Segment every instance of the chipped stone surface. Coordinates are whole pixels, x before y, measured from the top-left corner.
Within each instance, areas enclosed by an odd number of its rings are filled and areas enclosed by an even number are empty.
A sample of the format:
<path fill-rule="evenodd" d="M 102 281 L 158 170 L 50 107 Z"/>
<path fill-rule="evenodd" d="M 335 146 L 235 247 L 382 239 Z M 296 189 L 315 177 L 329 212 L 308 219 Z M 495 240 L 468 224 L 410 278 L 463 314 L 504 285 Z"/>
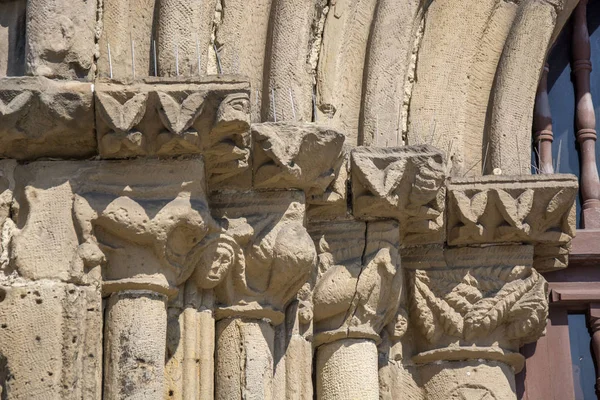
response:
<path fill-rule="evenodd" d="M 444 237 L 445 181 L 445 162 L 443 154 L 432 146 L 421 146 L 397 148 L 358 148 L 352 151 L 351 158 L 353 213 L 358 219 L 395 218 L 400 222 L 403 244 L 422 244 L 443 242 Z"/>
<path fill-rule="evenodd" d="M 41 281 L 10 286 L 0 286 L 0 358 L 2 365 L 0 376 L 0 385 L 4 397 L 11 399 L 79 398 L 101 399 L 102 353 L 102 306 L 99 288 L 46 281 Z"/>
<path fill-rule="evenodd" d="M 93 89 L 91 84 L 73 81 L 56 81 L 41 77 L 30 78 L 5 78 L 0 80 L 0 156 L 28 160 L 44 157 L 65 158 L 86 158 L 97 154 L 94 128 Z"/>

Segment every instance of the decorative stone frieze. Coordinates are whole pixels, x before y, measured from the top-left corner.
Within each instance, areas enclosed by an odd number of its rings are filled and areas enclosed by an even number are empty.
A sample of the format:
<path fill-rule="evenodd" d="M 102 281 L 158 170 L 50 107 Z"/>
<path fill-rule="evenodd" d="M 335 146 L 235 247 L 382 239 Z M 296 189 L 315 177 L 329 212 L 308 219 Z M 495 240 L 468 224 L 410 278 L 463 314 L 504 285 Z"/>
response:
<path fill-rule="evenodd" d="M 578 187 L 577 178 L 571 175 L 533 175 L 517 177 L 489 176 L 479 178 L 459 179 L 452 178 L 448 185 L 448 244 L 453 246 L 498 243 L 529 243 L 535 245 L 536 253 L 535 268 L 540 271 L 566 267 L 570 243 L 575 234 L 575 207 L 574 203 Z"/>
<path fill-rule="evenodd" d="M 31 160 L 43 157 L 64 158 L 86 158 L 97 154 L 94 128 L 93 85 L 89 83 L 51 80 L 43 77 L 0 78 L 0 156 L 24 160 Z"/>
<path fill-rule="evenodd" d="M 401 240 L 403 245 L 434 243 L 440 243 L 444 241 L 445 180 L 446 176 L 444 155 L 439 150 L 427 145 L 395 148 L 377 148 L 359 147 L 351 151 L 351 162 L 353 211 L 355 218 L 367 220 L 386 218 L 395 218 L 400 222 Z"/>
<path fill-rule="evenodd" d="M 100 156 L 108 158 L 123 158 L 139 156 L 168 156 L 206 154 L 210 172 L 209 180 L 215 184 L 215 188 L 221 187 L 237 175 L 249 170 L 250 156 L 249 127 L 250 115 L 249 84 L 240 80 L 210 79 L 187 80 L 145 78 L 141 83 L 119 84 L 107 81 L 96 84 L 97 118 L 97 131 Z"/>

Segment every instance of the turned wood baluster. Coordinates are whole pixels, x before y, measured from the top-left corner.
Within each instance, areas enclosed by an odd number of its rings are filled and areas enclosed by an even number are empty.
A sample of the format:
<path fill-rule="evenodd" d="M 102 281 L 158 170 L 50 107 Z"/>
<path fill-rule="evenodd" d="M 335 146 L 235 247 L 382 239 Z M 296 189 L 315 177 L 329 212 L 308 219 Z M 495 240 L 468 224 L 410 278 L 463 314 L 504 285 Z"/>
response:
<path fill-rule="evenodd" d="M 541 174 L 551 174 L 555 172 L 552 163 L 552 144 L 553 140 L 552 119 L 548 95 L 547 81 L 549 69 L 547 62 L 544 67 L 542 75 L 536 95 L 536 101 L 534 111 L 533 129 L 534 131 L 534 141 L 536 148 L 537 165 Z"/>
<path fill-rule="evenodd" d="M 597 396 L 600 400 L 600 303 L 593 303 L 589 305 L 588 320 L 588 324 L 592 338 L 591 342 L 594 355 L 594 360 L 596 368 L 596 383 L 595 387 Z"/>
<path fill-rule="evenodd" d="M 572 53 L 572 69 L 575 83 L 576 99 L 576 135 L 580 148 L 581 192 L 583 201 L 582 214 L 582 224 L 584 228 L 600 228 L 600 182 L 596 162 L 595 148 L 597 136 L 595 128 L 596 122 L 592 99 L 590 91 L 590 75 L 592 68 L 590 57 L 590 41 L 586 17 L 586 9 L 588 0 L 581 0 L 574 13 Z"/>

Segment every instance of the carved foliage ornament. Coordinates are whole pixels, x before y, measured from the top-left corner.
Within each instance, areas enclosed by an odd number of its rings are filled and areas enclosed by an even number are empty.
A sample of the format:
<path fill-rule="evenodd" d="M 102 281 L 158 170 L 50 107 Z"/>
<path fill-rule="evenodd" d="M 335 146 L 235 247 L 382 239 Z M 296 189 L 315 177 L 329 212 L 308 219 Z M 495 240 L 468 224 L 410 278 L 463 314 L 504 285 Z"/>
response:
<path fill-rule="evenodd" d="M 445 162 L 443 154 L 431 146 L 426 145 L 401 148 L 356 148 L 351 154 L 352 190 L 353 194 L 354 214 L 359 219 L 395 218 L 400 222 L 403 244 L 418 243 L 437 243 L 443 241 L 445 198 Z"/>
<path fill-rule="evenodd" d="M 537 340 L 545 329 L 548 310 L 547 301 L 547 284 L 543 277 L 531 267 L 518 266 L 514 267 L 490 267 L 424 270 L 417 270 L 411 273 L 412 301 L 413 320 L 430 343 L 436 343 L 444 336 L 454 337 L 470 342 L 487 337 L 501 327 L 504 331 L 504 337 L 522 344 Z"/>
<path fill-rule="evenodd" d="M 574 203 L 577 192 L 577 182 L 575 177 L 566 175 L 552 176 L 537 175 L 532 177 L 522 178 L 516 182 L 510 177 L 486 177 L 467 180 L 452 180 L 449 186 L 449 215 L 448 241 L 450 245 L 508 242 L 548 243 L 564 244 L 570 242 L 575 233 L 574 214 Z"/>

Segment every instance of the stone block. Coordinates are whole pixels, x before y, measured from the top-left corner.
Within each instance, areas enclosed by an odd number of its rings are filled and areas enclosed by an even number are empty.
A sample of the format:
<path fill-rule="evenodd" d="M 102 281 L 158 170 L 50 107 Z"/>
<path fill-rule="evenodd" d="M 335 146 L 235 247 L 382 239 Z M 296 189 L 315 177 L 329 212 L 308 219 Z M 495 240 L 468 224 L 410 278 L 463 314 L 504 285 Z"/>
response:
<path fill-rule="evenodd" d="M 15 158 L 21 160 L 31 160 L 41 158 L 89 158 L 97 153 L 94 128 L 93 85 L 89 83 L 50 80 L 42 77 L 24 77 L 20 78 L 0 78 L 0 157 Z"/>

